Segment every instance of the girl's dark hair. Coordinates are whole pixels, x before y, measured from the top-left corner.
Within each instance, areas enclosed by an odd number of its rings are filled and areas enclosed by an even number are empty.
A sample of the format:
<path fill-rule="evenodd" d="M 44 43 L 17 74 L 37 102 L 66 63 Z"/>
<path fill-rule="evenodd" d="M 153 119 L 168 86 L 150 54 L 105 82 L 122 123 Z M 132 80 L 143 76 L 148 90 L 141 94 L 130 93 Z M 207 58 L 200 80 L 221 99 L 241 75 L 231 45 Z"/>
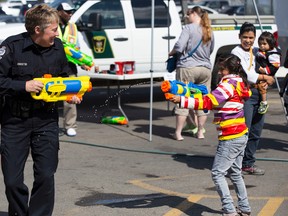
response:
<path fill-rule="evenodd" d="M 256 34 L 256 29 L 254 25 L 248 22 L 244 22 L 246 23 L 243 23 L 240 29 L 240 35 L 242 35 L 246 32 L 250 32 L 250 31 L 254 32 L 255 36 Z"/>
<path fill-rule="evenodd" d="M 258 44 L 261 41 L 266 41 L 268 44 L 271 50 L 275 48 L 276 46 L 276 41 L 273 34 L 269 32 L 266 31 L 264 32 L 260 35 L 258 39 Z"/>
<path fill-rule="evenodd" d="M 233 54 L 224 54 L 220 56 L 217 61 L 218 69 L 221 70 L 226 69 L 228 70 L 230 74 L 235 74 L 240 76 L 245 84 L 246 87 L 250 86 L 249 85 L 247 78 L 247 75 L 243 68 L 241 64 L 241 59 L 237 56 Z"/>

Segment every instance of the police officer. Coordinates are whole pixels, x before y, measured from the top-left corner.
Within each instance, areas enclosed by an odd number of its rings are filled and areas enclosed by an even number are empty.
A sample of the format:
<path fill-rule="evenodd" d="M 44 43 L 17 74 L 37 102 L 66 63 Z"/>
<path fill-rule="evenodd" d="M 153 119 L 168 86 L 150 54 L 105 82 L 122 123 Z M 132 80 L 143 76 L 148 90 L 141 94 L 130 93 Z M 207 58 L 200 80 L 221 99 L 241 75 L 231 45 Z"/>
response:
<path fill-rule="evenodd" d="M 50 74 L 54 77 L 63 76 L 67 76 L 71 72 L 68 66 L 62 43 L 60 39 L 56 38 L 58 35 L 58 25 L 59 21 L 57 10 L 53 9 L 43 3 L 32 8 L 26 13 L 25 25 L 27 32 L 12 36 L 3 41 L 0 48 L 0 93 L 5 102 L 1 116 L 1 163 L 4 180 L 6 196 L 9 204 L 8 211 L 9 215 L 34 216 L 48 216 L 52 215 L 54 203 L 54 175 L 56 171 L 58 163 L 59 138 L 58 135 L 58 111 L 55 103 L 33 100 L 30 94 L 31 92 L 38 93 L 43 89 L 43 83 L 35 80 L 32 78 L 41 77 L 45 74 Z M 24 183 L 24 167 L 30 151 L 33 161 L 34 180 L 30 200 L 29 197 L 29 191 L 27 187 Z M 82 102 L 75 95 L 70 102 L 76 104 Z"/>

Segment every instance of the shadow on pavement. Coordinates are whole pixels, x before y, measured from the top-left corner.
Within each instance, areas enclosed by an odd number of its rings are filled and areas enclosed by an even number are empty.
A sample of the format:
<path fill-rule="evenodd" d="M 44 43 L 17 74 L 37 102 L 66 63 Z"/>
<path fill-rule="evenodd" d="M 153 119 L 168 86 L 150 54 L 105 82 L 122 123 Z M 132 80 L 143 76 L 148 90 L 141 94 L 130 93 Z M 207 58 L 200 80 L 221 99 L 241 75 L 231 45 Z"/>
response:
<path fill-rule="evenodd" d="M 275 131 L 288 134 L 288 126 L 282 125 L 272 124 L 265 122 L 264 127 L 262 128 L 267 129 L 273 131 Z"/>
<path fill-rule="evenodd" d="M 221 213 L 221 211 L 215 210 L 203 205 L 196 203 L 190 202 L 185 198 L 177 196 L 172 196 L 164 194 L 146 194 L 138 195 L 116 194 L 108 194 L 97 192 L 93 192 L 88 196 L 79 198 L 79 200 L 74 204 L 81 206 L 85 206 L 102 205 L 113 208 L 124 208 L 133 209 L 154 208 L 164 206 L 168 206 L 171 208 L 175 208 L 179 210 L 187 215 L 200 216 L 204 213 L 219 214 Z"/>
<path fill-rule="evenodd" d="M 286 141 L 281 140 L 273 138 L 261 138 L 259 146 L 259 150 L 267 150 L 271 149 L 281 151 L 288 152 L 288 142 Z"/>
<path fill-rule="evenodd" d="M 186 199 L 181 197 L 173 196 L 168 196 L 170 197 L 155 199 L 148 200 L 144 200 L 133 202 L 125 203 L 121 203 L 110 205 L 107 206 L 114 208 L 153 208 L 165 205 L 170 207 L 171 208 L 177 208 L 178 205 L 185 206 L 192 206 L 186 210 L 184 210 L 180 208 L 178 208 L 178 210 L 183 212 L 183 214 L 196 216 L 200 216 L 206 213 L 215 214 L 221 214 L 221 211 L 212 209 L 206 206 L 197 203 L 193 203 L 193 204 Z"/>
<path fill-rule="evenodd" d="M 211 170 L 213 163 L 214 157 L 212 156 L 190 156 L 178 154 L 172 156 L 173 160 L 177 161 L 178 162 L 185 163 L 188 167 L 193 168 L 199 170 L 203 170 L 208 169 L 206 170 Z"/>

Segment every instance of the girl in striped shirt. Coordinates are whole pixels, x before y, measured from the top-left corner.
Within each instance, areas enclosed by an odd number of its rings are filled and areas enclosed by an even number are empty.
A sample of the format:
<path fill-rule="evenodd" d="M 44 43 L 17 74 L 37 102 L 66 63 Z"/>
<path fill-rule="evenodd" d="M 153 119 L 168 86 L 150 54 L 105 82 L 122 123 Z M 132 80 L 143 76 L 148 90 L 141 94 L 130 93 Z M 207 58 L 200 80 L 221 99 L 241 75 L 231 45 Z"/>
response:
<path fill-rule="evenodd" d="M 241 174 L 242 162 L 246 145 L 248 138 L 248 129 L 245 123 L 244 110 L 243 111 L 244 101 L 251 97 L 251 93 L 247 79 L 247 76 L 240 63 L 241 60 L 236 56 L 232 54 L 228 54 L 220 57 L 218 61 L 218 67 L 221 80 L 216 89 L 201 98 L 196 98 L 180 96 L 176 95 L 170 100 L 175 103 L 179 103 L 180 107 L 198 110 L 214 110 L 214 122 L 217 128 L 219 141 L 212 169 L 212 178 L 222 202 L 223 215 L 230 216 L 242 215 L 243 216 L 250 215 L 251 209 L 248 200 L 246 187 Z M 234 205 L 225 176 L 229 176 L 234 186 L 238 199 L 238 204 L 237 211 Z"/>

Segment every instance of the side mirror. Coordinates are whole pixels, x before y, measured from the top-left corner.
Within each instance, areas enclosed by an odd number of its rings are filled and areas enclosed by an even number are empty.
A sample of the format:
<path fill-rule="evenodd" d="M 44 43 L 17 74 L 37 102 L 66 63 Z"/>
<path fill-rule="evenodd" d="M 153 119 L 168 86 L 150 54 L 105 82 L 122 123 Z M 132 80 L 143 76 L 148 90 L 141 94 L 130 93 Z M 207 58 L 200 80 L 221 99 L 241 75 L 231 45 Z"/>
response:
<path fill-rule="evenodd" d="M 87 27 L 93 29 L 91 30 L 97 31 L 101 30 L 102 26 L 102 16 L 98 13 L 91 13 L 89 16 L 88 20 Z"/>
<path fill-rule="evenodd" d="M 77 23 L 77 27 L 78 31 L 97 31 L 101 30 L 102 26 L 102 16 L 98 13 L 91 13 L 88 18 L 88 22 L 81 22 L 81 21 Z"/>

